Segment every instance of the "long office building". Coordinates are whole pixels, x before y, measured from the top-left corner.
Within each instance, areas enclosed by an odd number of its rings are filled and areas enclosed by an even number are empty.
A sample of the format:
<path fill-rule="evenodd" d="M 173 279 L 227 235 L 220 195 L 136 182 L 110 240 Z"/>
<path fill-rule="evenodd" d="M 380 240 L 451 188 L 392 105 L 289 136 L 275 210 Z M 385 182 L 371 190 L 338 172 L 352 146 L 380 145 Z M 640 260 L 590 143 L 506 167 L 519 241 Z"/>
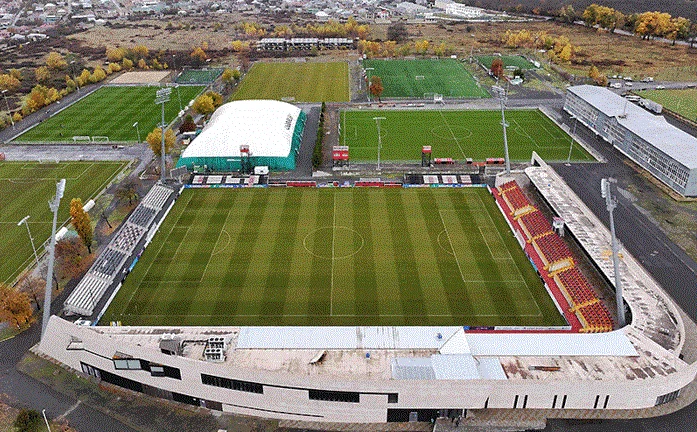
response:
<path fill-rule="evenodd" d="M 697 138 L 669 124 L 663 116 L 655 115 L 632 103 L 606 88 L 588 85 L 581 85 L 568 88 L 564 106 L 565 111 L 600 136 L 672 189 L 684 196 L 697 196 Z"/>

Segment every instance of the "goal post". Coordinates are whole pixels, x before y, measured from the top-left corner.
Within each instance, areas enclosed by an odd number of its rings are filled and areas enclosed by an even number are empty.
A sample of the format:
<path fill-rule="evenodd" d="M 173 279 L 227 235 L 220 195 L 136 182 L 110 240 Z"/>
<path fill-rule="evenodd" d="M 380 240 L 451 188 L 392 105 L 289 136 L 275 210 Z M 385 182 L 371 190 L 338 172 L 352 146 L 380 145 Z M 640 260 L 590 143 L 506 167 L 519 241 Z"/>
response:
<path fill-rule="evenodd" d="M 419 81 L 420 80 L 425 80 L 425 76 L 423 75 L 416 75 L 415 78 L 415 80 Z"/>
<path fill-rule="evenodd" d="M 109 141 L 109 137 L 107 136 L 92 136 L 92 142 L 104 142 L 108 143 Z"/>

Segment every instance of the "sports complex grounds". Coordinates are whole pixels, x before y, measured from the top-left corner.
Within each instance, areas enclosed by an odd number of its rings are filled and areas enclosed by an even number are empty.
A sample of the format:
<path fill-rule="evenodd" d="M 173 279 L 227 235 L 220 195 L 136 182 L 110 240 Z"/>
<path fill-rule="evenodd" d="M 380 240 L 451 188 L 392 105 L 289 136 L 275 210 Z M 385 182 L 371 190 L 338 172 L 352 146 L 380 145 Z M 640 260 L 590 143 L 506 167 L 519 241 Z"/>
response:
<path fill-rule="evenodd" d="M 562 326 L 566 324 L 522 250 L 486 187 L 436 189 L 410 188 L 305 188 L 185 189 L 102 318 L 103 322 L 117 321 L 124 325 L 385 325 Z"/>

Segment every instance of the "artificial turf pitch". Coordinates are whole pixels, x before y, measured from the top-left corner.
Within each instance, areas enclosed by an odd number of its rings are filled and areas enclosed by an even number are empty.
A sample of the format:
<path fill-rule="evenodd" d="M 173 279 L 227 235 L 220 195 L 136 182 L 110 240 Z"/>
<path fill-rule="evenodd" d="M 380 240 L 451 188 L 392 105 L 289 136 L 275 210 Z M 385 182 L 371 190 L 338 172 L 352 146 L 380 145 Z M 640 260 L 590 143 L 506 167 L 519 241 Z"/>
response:
<path fill-rule="evenodd" d="M 490 69 L 493 61 L 496 58 L 500 58 L 503 62 L 504 68 L 509 67 L 514 67 L 518 68 L 522 70 L 530 69 L 534 69 L 535 65 L 528 60 L 522 56 L 511 55 L 501 56 L 495 56 L 491 55 L 489 56 L 478 56 L 476 57 L 479 62 L 487 68 Z"/>
<path fill-rule="evenodd" d="M 210 68 L 208 69 L 187 69 L 183 71 L 175 78 L 175 82 L 181 84 L 209 84 L 215 81 L 223 73 L 224 69 L 220 68 Z"/>
<path fill-rule="evenodd" d="M 237 100 L 253 99 L 292 100 L 296 102 L 346 102 L 350 101 L 348 74 L 348 64 L 344 62 L 308 62 L 304 63 L 256 63 L 246 75 L 231 98 Z"/>
<path fill-rule="evenodd" d="M 16 224 L 26 216 L 30 216 L 28 222 L 37 250 L 42 252 L 41 244 L 50 237 L 52 218 L 52 214 L 47 203 L 55 194 L 57 181 L 62 178 L 66 178 L 66 191 L 59 210 L 59 225 L 68 220 L 70 202 L 71 198 L 81 198 L 84 203 L 93 198 L 124 168 L 127 162 L 73 162 L 40 164 L 36 162 L 0 162 L 0 239 L 0 282 L 12 282 L 34 259 L 33 253 L 26 227 Z"/>
<path fill-rule="evenodd" d="M 426 60 L 364 60 L 363 65 L 364 69 L 371 68 L 375 70 L 365 71 L 371 76 L 380 76 L 384 89 L 381 98 L 432 98 L 434 93 L 442 95 L 447 98 L 486 98 L 490 96 L 478 83 L 459 61 L 452 59 L 430 59 Z"/>
<path fill-rule="evenodd" d="M 500 111 L 460 110 L 434 110 L 398 111 L 382 110 L 377 111 L 342 111 L 340 125 L 341 129 L 340 140 L 342 145 L 349 145 L 351 161 L 373 161 L 377 159 L 378 138 L 375 117 L 384 117 L 380 124 L 382 140 L 381 161 L 420 161 L 422 145 L 432 145 L 433 157 L 460 160 L 471 158 L 479 162 L 487 158 L 504 156 L 503 134 Z M 509 126 L 507 130 L 510 159 L 516 161 L 529 161 L 534 150 L 544 159 L 552 161 L 567 160 L 572 138 L 539 110 L 507 110 L 505 114 Z M 594 161 L 593 157 L 578 143 L 574 141 L 571 156 L 571 161 Z"/>
<path fill-rule="evenodd" d="M 161 106 L 155 104 L 156 91 L 161 87 L 149 86 L 107 86 L 101 88 L 22 134 L 14 141 L 21 142 L 66 142 L 73 143 L 73 136 L 107 136 L 110 142 L 138 142 L 138 130 L 141 140 L 145 141 L 147 134 L 161 123 Z M 180 110 L 180 103 L 184 107 L 203 90 L 204 86 L 187 86 L 181 85 L 171 91 L 170 101 L 165 104 L 165 121 L 169 123 L 175 118 Z M 137 128 L 133 126 L 135 122 L 139 122 Z"/>
<path fill-rule="evenodd" d="M 291 188 L 239 189 L 185 189 L 102 318 L 102 322 L 120 321 L 124 325 L 542 325 L 566 325 L 486 188 L 410 189 L 379 189 L 357 188 L 316 189 Z"/>

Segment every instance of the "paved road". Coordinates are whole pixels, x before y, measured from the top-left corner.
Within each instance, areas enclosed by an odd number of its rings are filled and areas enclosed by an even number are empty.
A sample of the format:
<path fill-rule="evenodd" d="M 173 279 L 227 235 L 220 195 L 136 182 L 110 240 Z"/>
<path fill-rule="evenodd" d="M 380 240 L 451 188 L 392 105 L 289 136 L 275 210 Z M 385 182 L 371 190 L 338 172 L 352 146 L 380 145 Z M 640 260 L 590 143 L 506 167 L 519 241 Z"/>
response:
<path fill-rule="evenodd" d="M 623 245 L 653 276 L 693 320 L 697 320 L 697 304 L 694 300 L 697 293 L 697 264 L 677 246 L 671 242 L 661 230 L 638 210 L 626 197 L 618 193 L 618 206 L 615 213 L 618 236 Z M 610 223 L 604 202 L 600 194 L 600 179 L 609 176 L 617 178 L 619 187 L 625 188 L 628 183 L 637 181 L 637 173 L 623 162 L 623 156 L 580 124 L 576 132 L 595 146 L 607 160 L 607 164 L 574 164 L 568 167 L 563 164 L 553 164 L 555 169 L 576 193 L 606 226 Z M 697 431 L 697 401 L 684 409 L 670 415 L 649 419 L 626 421 L 606 420 L 589 423 L 585 422 L 560 420 L 550 420 L 546 431 L 592 432 L 599 431 L 678 431 L 682 432 Z"/>

